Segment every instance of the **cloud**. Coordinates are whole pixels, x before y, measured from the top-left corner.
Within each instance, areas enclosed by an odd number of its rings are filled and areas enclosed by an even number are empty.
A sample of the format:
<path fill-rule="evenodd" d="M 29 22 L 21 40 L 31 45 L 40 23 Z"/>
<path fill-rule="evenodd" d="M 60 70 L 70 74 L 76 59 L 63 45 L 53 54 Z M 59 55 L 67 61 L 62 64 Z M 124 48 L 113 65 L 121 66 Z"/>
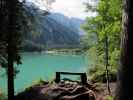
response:
<path fill-rule="evenodd" d="M 84 4 L 82 3 L 86 1 L 87 0 L 57 0 L 50 6 L 52 6 L 52 10 L 50 11 L 62 13 L 67 16 L 72 17 L 77 17 L 83 19 L 88 16 L 94 16 L 95 14 L 96 13 L 89 12 L 85 12 L 85 8 L 86 9 Z"/>
<path fill-rule="evenodd" d="M 83 2 L 87 2 L 89 0 L 28 0 L 26 1 L 32 2 L 37 5 L 40 9 L 46 10 L 46 1 L 52 1 L 51 5 L 50 3 L 51 9 L 50 11 L 55 12 L 61 13 L 69 17 L 76 17 L 82 19 L 84 19 L 88 16 L 94 16 L 97 14 L 95 13 L 89 12 L 85 12 L 85 8 L 86 9 L 84 4 L 83 3 Z"/>
<path fill-rule="evenodd" d="M 49 6 L 54 2 L 56 1 L 54 0 L 25 0 L 28 2 L 32 2 L 33 3 L 41 9 L 44 10 L 46 10 L 51 7 Z"/>

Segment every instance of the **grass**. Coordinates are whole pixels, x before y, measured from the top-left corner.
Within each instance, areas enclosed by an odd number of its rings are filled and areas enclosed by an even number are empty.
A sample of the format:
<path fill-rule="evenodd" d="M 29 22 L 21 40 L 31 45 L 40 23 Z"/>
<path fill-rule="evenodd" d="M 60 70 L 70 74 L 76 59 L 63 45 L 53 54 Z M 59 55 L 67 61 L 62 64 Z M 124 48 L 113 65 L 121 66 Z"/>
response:
<path fill-rule="evenodd" d="M 108 99 L 106 100 L 113 100 L 113 98 L 114 97 L 110 96 L 105 97 Z"/>

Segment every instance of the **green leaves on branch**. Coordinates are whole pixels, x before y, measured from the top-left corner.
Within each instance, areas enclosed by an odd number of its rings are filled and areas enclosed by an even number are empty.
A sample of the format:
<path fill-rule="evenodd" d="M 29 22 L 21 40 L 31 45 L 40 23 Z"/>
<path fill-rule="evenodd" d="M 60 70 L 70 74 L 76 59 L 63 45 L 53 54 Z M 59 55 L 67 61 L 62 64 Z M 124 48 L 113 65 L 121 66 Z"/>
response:
<path fill-rule="evenodd" d="M 116 73 L 116 70 L 119 64 L 120 48 L 120 35 L 121 31 L 122 11 L 122 0 L 100 0 L 97 5 L 97 7 L 95 7 L 95 11 L 97 12 L 97 16 L 93 17 L 90 17 L 86 18 L 86 20 L 85 24 L 82 25 L 82 27 L 86 32 L 85 38 L 83 38 L 86 44 L 87 42 L 89 46 L 89 48 L 88 53 L 93 63 L 92 62 L 91 67 L 89 72 L 90 72 L 94 69 L 97 70 L 93 73 L 92 77 L 93 76 L 95 75 L 93 74 L 100 75 L 95 73 L 103 73 L 104 73 L 105 69 L 104 65 L 105 57 L 105 40 L 106 34 L 108 37 L 109 48 L 108 46 L 109 54 L 109 61 L 110 73 L 113 73 L 113 76 L 115 71 Z M 90 10 L 91 10 L 89 5 L 87 9 Z M 100 72 L 97 71 L 100 69 L 101 69 Z M 93 56 L 94 55 L 96 56 Z"/>

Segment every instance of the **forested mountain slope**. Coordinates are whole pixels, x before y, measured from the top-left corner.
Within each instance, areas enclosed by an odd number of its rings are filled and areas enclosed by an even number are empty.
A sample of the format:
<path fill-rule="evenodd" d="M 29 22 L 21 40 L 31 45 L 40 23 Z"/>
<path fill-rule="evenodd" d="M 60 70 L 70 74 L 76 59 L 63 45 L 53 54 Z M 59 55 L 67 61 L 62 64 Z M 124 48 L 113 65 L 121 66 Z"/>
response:
<path fill-rule="evenodd" d="M 28 26 L 28 31 L 25 32 L 24 46 L 25 50 L 27 50 L 39 48 L 73 48 L 80 47 L 80 34 L 83 32 L 79 29 L 80 25 L 85 21 L 75 18 L 69 18 L 61 14 L 57 13 L 46 12 L 38 8 L 33 4 L 24 5 L 24 14 L 27 19 L 26 18 L 29 28 Z"/>

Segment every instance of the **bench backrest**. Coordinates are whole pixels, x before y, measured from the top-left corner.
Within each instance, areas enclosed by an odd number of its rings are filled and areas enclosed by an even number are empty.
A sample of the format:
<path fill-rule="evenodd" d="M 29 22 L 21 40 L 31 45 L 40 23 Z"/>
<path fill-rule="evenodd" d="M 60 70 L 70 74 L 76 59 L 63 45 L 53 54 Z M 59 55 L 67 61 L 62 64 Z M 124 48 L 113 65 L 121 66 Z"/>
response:
<path fill-rule="evenodd" d="M 56 77 L 55 82 L 58 83 L 60 82 L 61 78 L 61 74 L 66 75 L 80 75 L 81 79 L 81 83 L 84 84 L 88 83 L 87 82 L 87 78 L 86 73 L 77 73 L 65 72 L 56 72 Z"/>

